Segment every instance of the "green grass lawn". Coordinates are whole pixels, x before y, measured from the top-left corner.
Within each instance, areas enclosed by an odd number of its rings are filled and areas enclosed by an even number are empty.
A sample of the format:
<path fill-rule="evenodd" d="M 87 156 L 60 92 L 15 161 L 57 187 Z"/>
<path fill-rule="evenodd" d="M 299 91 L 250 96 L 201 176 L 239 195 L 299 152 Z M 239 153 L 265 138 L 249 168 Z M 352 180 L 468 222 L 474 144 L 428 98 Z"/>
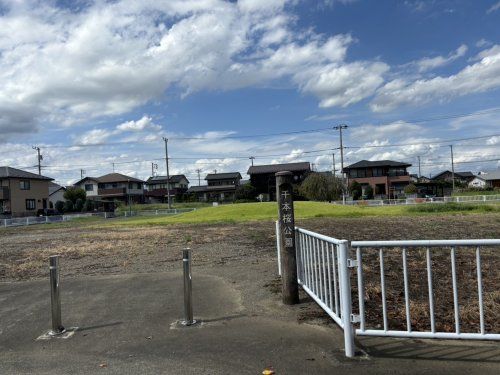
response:
<path fill-rule="evenodd" d="M 472 213 L 490 212 L 495 213 L 500 213 L 500 205 L 442 204 L 427 205 L 421 207 L 407 206 L 361 207 L 336 205 L 320 202 L 306 202 L 300 201 L 295 203 L 295 215 L 296 219 L 320 217 L 352 217 L 375 216 L 407 216 L 433 214 Z M 223 205 L 216 207 L 210 207 L 200 208 L 195 211 L 172 216 L 137 217 L 116 220 L 108 224 L 113 226 L 118 225 L 152 225 L 226 222 L 237 222 L 263 220 L 277 220 L 277 207 L 275 202 L 267 202 L 265 203 L 248 203 Z"/>
<path fill-rule="evenodd" d="M 500 190 L 485 190 L 483 191 L 468 191 L 456 192 L 451 195 L 455 196 L 467 196 L 486 195 L 500 195 Z"/>

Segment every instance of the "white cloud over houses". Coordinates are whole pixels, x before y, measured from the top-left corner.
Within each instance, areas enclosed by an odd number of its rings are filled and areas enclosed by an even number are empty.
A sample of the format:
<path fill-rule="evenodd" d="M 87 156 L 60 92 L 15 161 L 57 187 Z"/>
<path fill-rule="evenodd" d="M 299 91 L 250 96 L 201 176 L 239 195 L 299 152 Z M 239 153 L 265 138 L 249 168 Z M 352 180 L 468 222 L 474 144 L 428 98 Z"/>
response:
<path fill-rule="evenodd" d="M 489 49 L 481 52 L 478 56 L 480 60 L 472 64 L 467 66 L 454 75 L 446 76 L 440 76 L 428 79 L 420 79 L 413 81 L 408 81 L 403 78 L 394 79 L 378 89 L 370 105 L 372 110 L 376 112 L 386 112 L 401 106 L 406 105 L 418 106 L 432 102 L 447 102 L 453 98 L 475 93 L 483 92 L 494 89 L 500 88 L 500 49 L 497 44 Z"/>
<path fill-rule="evenodd" d="M 34 131 L 38 124 L 72 125 L 94 118 L 124 114 L 152 100 L 162 99 L 167 90 L 180 90 L 186 95 L 202 90 L 227 90 L 251 86 L 265 86 L 284 79 L 289 85 L 319 98 L 322 107 L 351 105 L 370 95 L 381 83 L 388 66 L 378 62 L 346 62 L 346 52 L 353 40 L 350 35 L 323 36 L 308 30 L 296 30 L 294 15 L 288 11 L 287 0 L 250 0 L 231 2 L 216 0 L 159 2 L 148 0 L 125 0 L 110 2 L 89 2 L 78 11 L 54 6 L 54 2 L 43 3 L 33 0 L 19 2 L 4 2 L 4 12 L 0 17 L 0 129 L 3 134 Z"/>

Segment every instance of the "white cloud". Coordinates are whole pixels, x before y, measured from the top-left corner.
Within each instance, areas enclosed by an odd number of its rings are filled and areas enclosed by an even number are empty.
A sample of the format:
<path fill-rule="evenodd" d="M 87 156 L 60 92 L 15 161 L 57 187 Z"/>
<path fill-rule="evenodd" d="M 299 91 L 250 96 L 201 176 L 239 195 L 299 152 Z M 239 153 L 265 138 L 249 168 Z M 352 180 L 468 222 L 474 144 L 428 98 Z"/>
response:
<path fill-rule="evenodd" d="M 140 120 L 134 121 L 128 121 L 118 125 L 116 128 L 118 131 L 125 132 L 139 132 L 147 130 L 157 131 L 161 130 L 161 126 L 153 123 L 152 117 L 144 116 Z"/>
<path fill-rule="evenodd" d="M 463 44 L 460 46 L 446 57 L 440 56 L 429 58 L 429 57 L 421 59 L 415 62 L 415 64 L 420 72 L 424 72 L 430 70 L 446 65 L 454 61 L 459 58 L 464 56 L 468 49 L 466 45 Z"/>
<path fill-rule="evenodd" d="M 103 129 L 94 129 L 84 133 L 80 136 L 76 140 L 78 144 L 87 145 L 92 145 L 105 143 L 113 134 L 113 132 Z"/>
<path fill-rule="evenodd" d="M 411 82 L 405 80 L 400 78 L 387 83 L 378 90 L 370 105 L 373 111 L 378 112 L 384 112 L 392 110 L 403 105 L 422 105 L 432 101 L 436 102 L 445 102 L 455 97 L 463 96 L 469 94 L 483 92 L 500 88 L 500 49 L 497 44 L 488 50 L 482 51 L 478 56 L 481 60 L 466 67 L 456 74 L 448 76 L 440 76 L 429 79 L 421 79 Z"/>
<path fill-rule="evenodd" d="M 379 140 L 383 139 L 387 140 L 389 138 L 396 139 L 403 136 L 406 140 L 410 136 L 422 131 L 422 127 L 418 125 L 409 123 L 402 121 L 397 121 L 392 123 L 384 125 L 375 125 L 369 124 L 351 128 L 351 136 L 353 139 L 366 140 L 371 140 L 376 143 L 366 144 L 369 145 L 382 145 Z"/>
<path fill-rule="evenodd" d="M 309 30 L 296 30 L 296 18 L 288 11 L 285 0 L 248 0 L 235 3 L 219 0 L 182 1 L 176 0 L 165 2 L 128 0 L 88 3 L 78 12 L 55 6 L 56 2 L 27 1 L 7 3 L 0 19 L 0 127 L 4 135 L 15 133 L 34 131 L 40 123 L 70 126 L 97 118 L 124 114 L 152 100 L 163 99 L 167 90 L 180 90 L 186 95 L 202 90 L 226 90 L 244 87 L 272 85 L 276 81 L 317 96 L 321 101 L 321 106 L 345 106 L 358 101 L 370 94 L 383 80 L 382 74 L 389 68 L 383 63 L 359 62 L 346 63 L 347 48 L 354 40 L 350 35 L 324 36 Z M 337 76 L 349 78 L 346 84 Z"/>
<path fill-rule="evenodd" d="M 486 12 L 488 14 L 492 13 L 500 9 L 500 1 L 496 3 L 491 6 Z"/>

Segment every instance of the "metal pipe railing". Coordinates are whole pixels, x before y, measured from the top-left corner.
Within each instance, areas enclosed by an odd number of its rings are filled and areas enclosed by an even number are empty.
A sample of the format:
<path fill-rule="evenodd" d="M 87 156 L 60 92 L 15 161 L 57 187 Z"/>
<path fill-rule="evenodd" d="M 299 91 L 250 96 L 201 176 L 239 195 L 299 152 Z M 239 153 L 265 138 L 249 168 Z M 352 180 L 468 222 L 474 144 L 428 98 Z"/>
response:
<path fill-rule="evenodd" d="M 49 265 L 50 279 L 51 301 L 52 330 L 49 333 L 49 335 L 58 335 L 66 332 L 62 324 L 61 313 L 60 289 L 59 282 L 59 255 L 49 256 Z"/>
<path fill-rule="evenodd" d="M 181 323 L 186 326 L 192 325 L 196 323 L 196 320 L 193 319 L 192 291 L 192 285 L 191 262 L 191 249 L 187 248 L 183 250 L 183 265 L 184 287 L 184 321 Z"/>

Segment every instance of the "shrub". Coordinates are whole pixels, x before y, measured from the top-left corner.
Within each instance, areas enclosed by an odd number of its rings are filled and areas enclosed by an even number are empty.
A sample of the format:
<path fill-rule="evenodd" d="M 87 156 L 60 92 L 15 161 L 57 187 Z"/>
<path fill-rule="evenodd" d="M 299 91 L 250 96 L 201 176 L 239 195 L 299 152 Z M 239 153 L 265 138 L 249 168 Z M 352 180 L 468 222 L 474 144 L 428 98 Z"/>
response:
<path fill-rule="evenodd" d="M 76 187 L 68 187 L 64 194 L 64 198 L 68 201 L 71 201 L 75 206 L 77 201 L 79 199 L 80 199 L 84 202 L 86 199 L 86 193 L 84 189 Z"/>
<path fill-rule="evenodd" d="M 94 207 L 94 205 L 93 201 L 88 199 L 89 200 L 86 200 L 83 206 L 83 211 L 88 212 L 89 212 L 93 211 Z"/>
<path fill-rule="evenodd" d="M 235 196 L 235 200 L 239 200 L 237 201 L 244 200 L 253 202 L 256 200 L 257 194 L 255 187 L 250 184 L 243 184 L 245 185 L 241 185 L 236 189 Z"/>
<path fill-rule="evenodd" d="M 65 201 L 64 204 L 63 212 L 72 212 L 74 210 L 74 206 L 72 202 L 68 200 L 69 201 Z"/>
<path fill-rule="evenodd" d="M 298 192 L 306 198 L 313 201 L 330 201 L 339 199 L 342 193 L 342 184 L 340 180 L 332 175 L 327 175 L 320 173 L 312 173 L 307 176 L 298 189 Z"/>
<path fill-rule="evenodd" d="M 57 201 L 55 204 L 55 209 L 60 213 L 64 212 L 64 205 L 65 205 L 63 201 Z"/>
<path fill-rule="evenodd" d="M 74 210 L 80 212 L 83 210 L 84 205 L 84 201 L 80 198 L 78 198 L 75 203 L 74 206 Z"/>
<path fill-rule="evenodd" d="M 405 194 L 415 194 L 419 191 L 418 190 L 415 184 L 410 184 L 406 186 L 405 186 L 404 190 Z"/>
<path fill-rule="evenodd" d="M 365 191 L 366 199 L 373 199 L 374 195 L 374 193 L 373 189 L 371 185 L 369 185 L 365 187 Z"/>
<path fill-rule="evenodd" d="M 357 200 L 361 197 L 362 193 L 362 188 L 360 184 L 356 181 L 353 181 L 350 186 L 349 189 L 350 192 L 352 196 L 353 200 Z"/>

